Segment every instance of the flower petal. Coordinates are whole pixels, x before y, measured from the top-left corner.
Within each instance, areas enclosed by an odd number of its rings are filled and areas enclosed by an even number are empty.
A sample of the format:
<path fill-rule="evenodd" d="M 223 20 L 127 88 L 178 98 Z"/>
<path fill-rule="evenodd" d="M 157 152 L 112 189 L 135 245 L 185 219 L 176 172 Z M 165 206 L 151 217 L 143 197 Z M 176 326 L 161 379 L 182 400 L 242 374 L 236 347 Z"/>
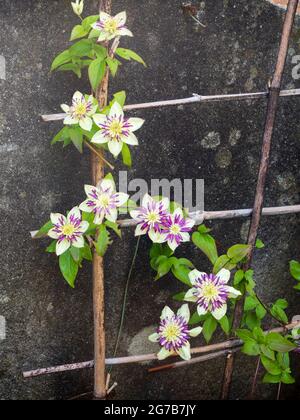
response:
<path fill-rule="evenodd" d="M 187 344 L 177 351 L 177 352 L 180 357 L 185 360 L 190 360 L 191 358 L 190 345 L 189 341 Z"/>
<path fill-rule="evenodd" d="M 190 302 L 197 302 L 198 299 L 196 295 L 194 294 L 198 291 L 196 290 L 198 289 L 192 288 L 190 289 L 189 289 L 187 293 L 185 295 L 184 300 Z"/>
<path fill-rule="evenodd" d="M 171 318 L 174 314 L 174 312 L 167 306 L 165 306 L 161 314 L 161 320 L 168 318 Z"/>
<path fill-rule="evenodd" d="M 149 341 L 153 342 L 154 343 L 158 342 L 160 337 L 159 334 L 155 333 L 153 334 L 148 337 Z"/>
<path fill-rule="evenodd" d="M 80 204 L 79 209 L 82 211 L 87 213 L 91 213 L 94 209 L 96 207 L 96 203 L 93 203 L 93 205 L 89 205 L 92 203 L 92 200 L 89 199 Z"/>
<path fill-rule="evenodd" d="M 103 222 L 104 217 L 104 213 L 102 211 L 101 213 L 97 213 L 95 216 L 94 220 L 94 224 L 99 225 L 101 225 Z"/>
<path fill-rule="evenodd" d="M 161 234 L 160 232 L 156 232 L 154 229 L 150 229 L 148 233 L 149 234 L 149 238 L 151 239 L 153 243 L 164 243 L 166 240 L 166 235 Z"/>
<path fill-rule="evenodd" d="M 190 240 L 190 234 L 186 232 L 181 232 L 180 234 L 182 238 L 182 242 L 189 242 Z"/>
<path fill-rule="evenodd" d="M 57 241 L 56 248 L 56 255 L 59 256 L 65 253 L 70 247 L 71 246 L 69 241 L 66 239 L 62 240 L 64 241 Z"/>
<path fill-rule="evenodd" d="M 147 208 L 149 204 L 150 204 L 154 201 L 150 195 L 149 194 L 145 194 L 144 198 L 143 196 L 142 205 L 143 207 Z"/>
<path fill-rule="evenodd" d="M 93 119 L 96 124 L 96 125 L 100 126 L 100 124 L 105 124 L 103 123 L 107 122 L 107 116 L 103 114 L 95 114 L 94 116 L 93 114 Z"/>
<path fill-rule="evenodd" d="M 97 144 L 104 144 L 108 142 L 109 141 L 109 137 L 105 136 L 104 132 L 100 130 L 92 137 L 91 142 Z"/>
<path fill-rule="evenodd" d="M 217 275 L 220 279 L 221 280 L 225 283 L 229 283 L 228 282 L 230 279 L 231 274 L 229 270 L 223 268 Z"/>
<path fill-rule="evenodd" d="M 101 181 L 99 185 L 101 190 L 104 192 L 111 193 L 115 192 L 116 188 L 114 181 L 111 179 L 105 179 Z"/>
<path fill-rule="evenodd" d="M 133 34 L 129 29 L 125 28 L 120 28 L 122 29 L 118 29 L 117 34 L 119 36 L 128 36 L 133 37 Z"/>
<path fill-rule="evenodd" d="M 114 17 L 114 21 L 115 20 L 118 22 L 119 26 L 125 25 L 127 20 L 127 15 L 126 11 L 124 11 L 119 13 Z"/>
<path fill-rule="evenodd" d="M 108 144 L 108 148 L 110 152 L 111 152 L 114 157 L 117 157 L 121 152 L 123 147 L 123 143 L 119 141 L 115 140 L 109 140 Z"/>
<path fill-rule="evenodd" d="M 51 238 L 54 239 L 58 239 L 60 235 L 61 234 L 59 234 L 55 231 L 54 230 L 55 228 L 51 229 L 50 229 L 47 235 Z"/>
<path fill-rule="evenodd" d="M 134 133 L 129 133 L 128 136 L 123 135 L 122 137 L 122 141 L 127 144 L 130 145 L 137 146 L 139 143 L 137 138 Z"/>
<path fill-rule="evenodd" d="M 120 104 L 116 101 L 115 101 L 111 108 L 110 113 L 109 112 L 110 117 L 115 117 L 115 116 L 119 118 L 121 116 L 123 119 L 124 115 L 123 110 Z"/>
<path fill-rule="evenodd" d="M 50 217 L 51 221 L 54 225 L 62 225 L 66 224 L 67 220 L 65 216 L 61 214 L 57 213 L 51 213 Z M 63 221 L 63 224 L 60 222 Z"/>
<path fill-rule="evenodd" d="M 70 107 L 68 105 L 64 104 L 63 105 L 62 103 L 61 108 L 65 113 L 68 113 L 70 111 Z"/>
<path fill-rule="evenodd" d="M 226 315 L 227 309 L 227 304 L 224 304 L 223 306 L 213 311 L 212 310 L 212 314 L 215 319 L 220 320 Z"/>
<path fill-rule="evenodd" d="M 91 131 L 93 125 L 93 121 L 90 117 L 86 116 L 86 117 L 81 120 L 80 120 L 79 124 L 82 129 L 87 131 Z"/>
<path fill-rule="evenodd" d="M 146 121 L 140 118 L 129 118 L 128 122 L 131 126 L 130 130 L 133 132 L 134 132 L 141 128 L 145 122 Z"/>
<path fill-rule="evenodd" d="M 72 241 L 72 245 L 76 248 L 83 248 L 84 246 L 85 245 L 83 236 L 80 236 L 75 239 L 77 240 Z"/>
<path fill-rule="evenodd" d="M 166 211 L 167 210 L 168 210 L 170 203 L 170 202 L 169 198 L 164 197 L 160 202 L 162 206 L 162 210 Z"/>
<path fill-rule="evenodd" d="M 115 194 L 117 202 L 117 207 L 120 207 L 124 205 L 128 200 L 129 199 L 129 195 L 124 193 L 120 193 L 122 192 Z"/>
<path fill-rule="evenodd" d="M 177 249 L 179 245 L 178 244 L 176 240 L 174 238 L 173 240 L 169 239 L 168 241 L 168 245 L 173 252 Z"/>
<path fill-rule="evenodd" d="M 192 286 L 193 285 L 197 284 L 197 280 L 203 276 L 204 275 L 206 275 L 207 274 L 203 272 L 199 272 L 199 271 L 195 269 L 196 270 L 192 270 L 189 274 L 189 278 L 191 282 Z"/>
<path fill-rule="evenodd" d="M 106 32 L 102 31 L 99 35 L 98 42 L 102 42 L 108 40 L 109 40 L 109 36 Z"/>
<path fill-rule="evenodd" d="M 82 221 L 78 229 L 78 231 L 81 231 L 79 232 L 85 233 L 89 228 L 89 223 L 86 221 Z"/>
<path fill-rule="evenodd" d="M 147 227 L 146 229 L 142 229 L 143 224 L 138 224 L 135 231 L 135 236 L 139 236 L 147 234 Z"/>
<path fill-rule="evenodd" d="M 163 347 L 159 352 L 157 355 L 158 360 L 163 360 L 167 358 L 173 354 L 171 351 L 169 351 Z"/>
<path fill-rule="evenodd" d="M 190 319 L 190 312 L 188 304 L 183 304 L 185 305 L 181 305 L 183 306 L 178 310 L 177 315 L 183 317 L 186 322 L 188 323 Z"/>
<path fill-rule="evenodd" d="M 89 198 L 92 197 L 93 199 L 95 191 L 97 193 L 98 193 L 97 188 L 95 186 L 89 185 L 85 185 L 84 188 L 86 194 Z"/>
<path fill-rule="evenodd" d="M 238 298 L 236 297 L 241 296 L 241 292 L 234 288 L 229 286 L 226 287 L 228 294 L 229 292 L 229 298 Z"/>
<path fill-rule="evenodd" d="M 118 217 L 118 213 L 117 209 L 110 209 L 110 210 L 109 214 L 108 211 L 105 216 L 107 220 L 111 221 L 111 222 L 115 223 Z"/>
<path fill-rule="evenodd" d="M 140 211 L 138 210 L 131 210 L 130 213 L 131 218 L 138 221 L 139 219 L 140 221 Z"/>
<path fill-rule="evenodd" d="M 174 220 L 177 215 L 177 217 L 180 216 L 178 217 L 183 218 L 183 212 L 181 208 L 176 208 L 172 216 L 173 220 Z"/>
<path fill-rule="evenodd" d="M 199 305 L 197 307 L 197 312 L 199 316 L 202 316 L 207 314 L 208 312 L 203 306 Z"/>
<path fill-rule="evenodd" d="M 64 120 L 64 124 L 67 125 L 73 125 L 78 124 L 79 120 L 78 119 L 73 117 L 70 115 L 68 115 Z"/>
<path fill-rule="evenodd" d="M 79 102 L 83 102 L 85 100 L 84 96 L 81 92 L 77 91 L 76 91 L 73 96 L 73 101 L 77 103 Z"/>
<path fill-rule="evenodd" d="M 78 206 L 77 206 L 73 208 L 69 213 L 67 217 L 67 219 L 70 223 L 70 221 L 72 217 L 74 218 L 82 220 L 81 219 L 81 213 Z"/>
<path fill-rule="evenodd" d="M 101 11 L 100 14 L 100 21 L 104 23 L 105 21 L 106 23 L 106 21 L 111 19 L 111 17 L 108 13 Z"/>
<path fill-rule="evenodd" d="M 203 330 L 203 328 L 201 327 L 197 327 L 189 331 L 189 335 L 194 338 L 195 337 L 196 337 L 201 334 L 201 333 Z"/>

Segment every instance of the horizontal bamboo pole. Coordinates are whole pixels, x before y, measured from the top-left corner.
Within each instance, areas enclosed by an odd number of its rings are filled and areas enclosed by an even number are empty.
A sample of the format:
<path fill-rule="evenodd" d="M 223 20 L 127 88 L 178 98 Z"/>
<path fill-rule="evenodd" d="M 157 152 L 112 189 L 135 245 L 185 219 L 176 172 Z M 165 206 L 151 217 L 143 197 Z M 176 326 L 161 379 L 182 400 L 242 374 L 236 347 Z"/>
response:
<path fill-rule="evenodd" d="M 211 220 L 226 219 L 232 219 L 245 217 L 249 217 L 252 215 L 253 209 L 240 209 L 238 210 L 212 211 L 196 212 L 192 213 L 191 212 L 189 216 L 196 222 L 196 225 L 200 225 L 205 221 Z M 264 216 L 275 216 L 293 214 L 300 213 L 300 205 L 291 205 L 293 206 L 274 207 L 264 208 L 262 214 Z M 119 220 L 118 223 L 121 228 L 126 228 L 133 227 L 137 225 L 136 221 L 132 219 L 125 219 L 123 220 Z M 39 239 L 43 236 L 37 236 L 38 231 L 32 231 L 31 234 L 32 239 Z"/>
<path fill-rule="evenodd" d="M 200 361 L 210 360 L 221 355 L 220 352 L 222 352 L 222 355 L 227 354 L 228 352 L 232 353 L 234 350 L 239 348 L 243 345 L 243 341 L 239 339 L 229 340 L 216 344 L 198 347 L 191 349 L 191 354 L 206 354 L 206 356 L 203 356 Z M 92 360 L 87 362 L 77 363 L 28 371 L 23 373 L 23 378 L 29 378 L 58 373 L 89 368 L 94 368 L 94 363 Z M 148 362 L 157 360 L 157 355 L 153 353 L 154 354 L 149 354 L 132 356 L 115 358 L 109 358 L 105 360 L 106 365 L 115 365 L 139 363 Z M 300 328 L 300 322 L 297 321 L 283 327 L 275 328 L 266 332 L 282 332 L 291 330 L 295 328 Z M 177 362 L 175 367 L 179 367 L 178 364 L 184 362 Z M 164 369 L 163 365 L 160 369 Z M 213 353 L 207 355 L 207 353 Z"/>
<path fill-rule="evenodd" d="M 228 101 L 253 100 L 263 99 L 268 97 L 269 93 L 268 91 L 264 92 L 248 93 L 236 94 L 218 95 L 204 96 L 195 94 L 191 97 L 187 98 L 171 100 L 142 103 L 139 104 L 125 105 L 123 110 L 128 111 L 155 108 L 184 105 L 190 104 L 201 103 L 219 102 Z M 65 118 L 66 114 L 62 113 L 47 115 L 41 115 L 43 121 L 48 122 L 62 120 Z M 279 95 L 282 97 L 300 96 L 300 89 L 292 89 L 290 90 L 282 90 Z"/>

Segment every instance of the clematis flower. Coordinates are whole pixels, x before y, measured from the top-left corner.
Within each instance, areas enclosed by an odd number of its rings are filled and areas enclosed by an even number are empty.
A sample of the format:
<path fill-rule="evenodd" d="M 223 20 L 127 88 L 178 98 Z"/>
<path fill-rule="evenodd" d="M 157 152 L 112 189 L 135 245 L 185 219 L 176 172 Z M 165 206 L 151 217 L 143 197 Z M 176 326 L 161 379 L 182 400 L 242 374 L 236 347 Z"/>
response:
<path fill-rule="evenodd" d="M 160 324 L 156 332 L 148 337 L 151 342 L 158 342 L 162 348 L 157 355 L 159 360 L 163 360 L 172 355 L 179 355 L 182 359 L 187 360 L 191 359 L 190 345 L 189 341 L 190 337 L 196 337 L 202 332 L 202 328 L 198 327 L 190 330 L 188 325 L 190 318 L 190 313 L 188 305 L 184 304 L 178 311 L 176 315 L 167 305 L 162 311 Z"/>
<path fill-rule="evenodd" d="M 171 214 L 166 217 L 163 223 L 162 234 L 165 235 L 165 241 L 167 241 L 169 246 L 173 251 L 183 242 L 187 242 L 191 239 L 189 233 L 192 229 L 195 223 L 192 219 L 185 219 L 183 215 L 183 211 L 180 209 L 176 209 L 172 215 Z"/>
<path fill-rule="evenodd" d="M 230 271 L 226 269 L 222 269 L 217 275 L 212 274 L 208 274 L 194 270 L 188 275 L 193 286 L 193 288 L 189 290 L 185 296 L 185 300 L 191 302 L 195 302 L 198 304 L 197 309 L 199 316 L 209 313 L 211 313 L 215 319 L 219 320 L 223 318 L 227 311 L 227 300 L 230 298 L 236 298 L 242 294 L 239 291 L 232 287 L 227 285 L 230 278 Z"/>
<path fill-rule="evenodd" d="M 115 102 L 112 107 L 108 116 L 101 114 L 96 114 L 93 118 L 95 122 L 100 129 L 93 137 L 91 143 L 102 144 L 108 143 L 109 150 L 116 158 L 121 152 L 123 147 L 123 143 L 134 146 L 138 145 L 138 141 L 134 133 L 136 131 L 144 125 L 144 120 L 140 118 L 125 118 L 121 105 L 117 102 Z"/>
<path fill-rule="evenodd" d="M 97 112 L 98 105 L 95 105 L 95 100 L 92 95 L 86 100 L 83 94 L 77 91 L 73 96 L 72 105 L 71 107 L 64 104 L 60 106 L 67 115 L 64 120 L 64 124 L 68 125 L 72 125 L 79 124 L 82 129 L 87 131 L 91 131 L 93 123 L 92 116 Z"/>
<path fill-rule="evenodd" d="M 135 233 L 135 236 L 138 236 L 148 234 L 151 240 L 155 243 L 161 243 L 165 242 L 165 237 L 162 233 L 162 225 L 164 221 L 167 216 L 167 210 L 169 206 L 169 199 L 165 198 L 158 202 L 153 199 L 150 195 L 146 194 L 143 199 L 142 203 L 142 207 L 131 211 L 130 214 L 133 219 L 138 222 Z"/>
<path fill-rule="evenodd" d="M 75 14 L 80 17 L 82 14 L 84 6 L 84 0 L 76 0 L 75 2 L 71 2 L 72 7 Z"/>
<path fill-rule="evenodd" d="M 56 253 L 58 256 L 63 254 L 65 252 L 72 246 L 79 248 L 84 248 L 84 239 L 83 234 L 87 231 L 89 227 L 89 223 L 82 220 L 80 211 L 78 207 L 74 207 L 70 212 L 67 217 L 67 219 L 64 215 L 57 213 L 51 213 L 51 220 L 54 226 L 48 233 L 49 237 L 57 240 Z"/>
<path fill-rule="evenodd" d="M 104 12 L 101 12 L 99 21 L 92 25 L 93 29 L 101 31 L 100 35 L 98 39 L 99 42 L 108 41 L 112 40 L 114 38 L 121 36 L 128 36 L 132 37 L 133 35 L 131 31 L 127 29 L 126 24 L 127 19 L 127 15 L 125 11 L 120 13 L 113 17 L 108 14 Z"/>
<path fill-rule="evenodd" d="M 110 180 L 106 179 L 99 183 L 97 187 L 85 185 L 85 191 L 88 198 L 79 207 L 82 211 L 95 214 L 94 224 L 102 224 L 104 218 L 112 222 L 116 222 L 118 215 L 117 208 L 122 206 L 128 201 L 129 195 L 122 193 L 117 193 L 114 182 Z"/>

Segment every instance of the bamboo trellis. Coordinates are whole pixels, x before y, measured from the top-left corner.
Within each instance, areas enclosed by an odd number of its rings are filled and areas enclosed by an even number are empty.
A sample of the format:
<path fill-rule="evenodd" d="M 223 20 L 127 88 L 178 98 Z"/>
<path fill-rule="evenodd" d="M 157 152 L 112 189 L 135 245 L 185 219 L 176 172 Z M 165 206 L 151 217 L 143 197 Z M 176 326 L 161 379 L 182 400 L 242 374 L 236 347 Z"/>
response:
<path fill-rule="evenodd" d="M 286 90 L 281 90 L 282 79 L 287 55 L 289 40 L 299 0 L 289 0 L 288 6 L 283 27 L 279 52 L 274 75 L 267 92 L 248 93 L 228 95 L 203 96 L 196 94 L 189 98 L 129 105 L 125 106 L 126 111 L 170 106 L 221 101 L 231 101 L 268 99 L 267 114 L 263 139 L 261 160 L 253 209 L 246 209 L 191 213 L 190 216 L 200 225 L 204 220 L 231 219 L 242 217 L 251 217 L 251 223 L 248 240 L 251 250 L 244 268 L 249 269 L 251 264 L 261 216 L 270 216 L 300 213 L 300 205 L 280 207 L 263 208 L 265 184 L 268 171 L 271 146 L 279 97 L 300 96 L 300 89 Z M 138 363 L 157 359 L 155 354 L 105 359 L 104 297 L 104 280 L 103 259 L 95 254 L 93 264 L 93 297 L 94 319 L 94 360 L 86 362 L 35 370 L 23 373 L 25 378 L 87 368 L 94 368 L 94 397 L 100 399 L 106 398 L 107 388 L 105 374 L 105 365 L 114 365 L 132 363 Z M 235 353 L 240 350 L 243 341 L 235 339 L 222 343 L 192 349 L 192 354 L 205 354 L 191 360 L 189 364 L 197 363 L 220 357 L 226 357 L 226 364 L 222 392 L 222 399 L 228 399 L 232 380 L 232 375 L 234 367 Z M 103 177 L 105 160 L 103 154 L 96 156 L 92 154 L 91 168 L 93 181 L 97 184 Z M 108 71 L 97 93 L 97 98 L 101 107 L 106 106 L 108 94 Z M 243 303 L 241 299 L 236 307 L 234 319 L 234 328 L 239 328 L 243 309 Z M 112 0 L 101 0 L 100 5 L 100 11 L 111 12 Z M 64 118 L 64 114 L 55 114 L 53 115 L 43 115 L 42 119 L 47 122 L 60 120 Z M 273 330 L 279 332 L 300 327 L 300 323 L 298 321 L 284 327 Z M 118 222 L 122 228 L 135 226 L 135 222 L 131 220 L 125 220 Z M 185 366 L 187 362 L 176 362 L 163 367 L 168 369 Z M 162 367 L 150 369 L 150 371 L 162 370 Z M 32 232 L 32 237 L 35 238 L 37 232 Z"/>

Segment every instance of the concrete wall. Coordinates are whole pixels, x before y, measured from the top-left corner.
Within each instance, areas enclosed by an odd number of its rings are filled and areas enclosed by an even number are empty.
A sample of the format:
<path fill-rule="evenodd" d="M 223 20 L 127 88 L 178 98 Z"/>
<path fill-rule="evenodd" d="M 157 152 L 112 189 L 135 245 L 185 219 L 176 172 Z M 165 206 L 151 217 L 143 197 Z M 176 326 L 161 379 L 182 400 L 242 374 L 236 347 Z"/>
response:
<path fill-rule="evenodd" d="M 24 381 L 21 376 L 22 370 L 92 359 L 92 309 L 91 272 L 89 266 L 81 271 L 75 291 L 70 290 L 61 278 L 55 259 L 43 252 L 46 242 L 30 240 L 28 232 L 47 220 L 50 210 L 64 211 L 84 199 L 82 186 L 89 181 L 89 155 L 80 156 L 73 148 L 63 150 L 49 145 L 51 138 L 59 129 L 60 123 L 42 124 L 39 114 L 59 112 L 59 104 L 69 100 L 75 89 L 88 91 L 87 82 L 67 74 L 49 74 L 49 68 L 54 56 L 68 45 L 68 35 L 76 20 L 69 9 L 69 1 L 23 0 L 2 0 L 0 6 L 0 54 L 6 58 L 7 80 L 0 80 L 0 134 L 1 178 L 0 209 L 2 265 L 0 275 L 0 313 L 2 325 L 6 320 L 6 338 L 0 335 L 0 399 L 63 399 L 92 389 L 92 371 L 82 371 Z M 202 94 L 230 93 L 264 90 L 274 68 L 284 11 L 264 0 L 218 0 L 201 2 L 206 30 L 200 30 L 181 13 L 181 0 L 115 0 L 114 12 L 126 9 L 135 38 L 124 43 L 142 54 L 149 66 L 146 70 L 136 64 L 127 64 L 121 69 L 119 78 L 112 83 L 111 92 L 126 88 L 129 103 L 189 96 L 195 92 Z M 206 210 L 252 207 L 265 113 L 265 102 L 255 103 L 231 103 L 199 105 L 136 113 L 148 121 L 139 135 L 141 146 L 133 151 L 134 167 L 128 178 L 204 178 L 206 187 Z M 219 396 L 224 359 L 171 372 L 149 375 L 145 365 L 114 368 L 112 378 L 118 382 L 117 398 L 134 399 L 213 399 Z M 292 289 L 293 282 L 288 273 L 288 260 L 300 256 L 298 216 L 264 218 L 259 237 L 267 244 L 264 252 L 257 253 L 254 264 L 259 290 L 268 303 L 285 295 L 291 301 L 290 314 L 300 313 L 299 298 Z M 153 351 L 145 338 L 158 318 L 163 305 L 172 294 L 183 289 L 171 276 L 155 283 L 148 262 L 148 242 L 143 240 L 130 289 L 129 305 L 119 355 Z M 287 205 L 299 202 L 299 98 L 281 100 L 276 128 L 265 205 Z M 126 232 L 123 241 L 116 240 L 106 256 L 107 356 L 111 355 L 116 337 L 124 286 L 134 250 L 135 240 L 131 232 Z M 244 220 L 212 223 L 221 250 L 246 238 L 248 224 Z M 232 398 L 242 398 L 246 396 L 254 369 L 254 361 L 239 355 Z M 284 82 L 284 88 L 300 87 L 292 77 L 292 59 L 299 51 L 295 37 L 291 42 Z M 205 270 L 208 262 L 190 245 L 182 248 L 182 254 L 189 255 L 198 267 Z M 263 386 L 258 389 L 258 398 L 267 399 L 275 397 L 276 389 L 272 386 Z M 299 395 L 299 385 L 285 388 L 283 392 L 287 399 Z M 90 0 L 89 7 L 93 14 L 96 9 L 96 2 Z"/>

